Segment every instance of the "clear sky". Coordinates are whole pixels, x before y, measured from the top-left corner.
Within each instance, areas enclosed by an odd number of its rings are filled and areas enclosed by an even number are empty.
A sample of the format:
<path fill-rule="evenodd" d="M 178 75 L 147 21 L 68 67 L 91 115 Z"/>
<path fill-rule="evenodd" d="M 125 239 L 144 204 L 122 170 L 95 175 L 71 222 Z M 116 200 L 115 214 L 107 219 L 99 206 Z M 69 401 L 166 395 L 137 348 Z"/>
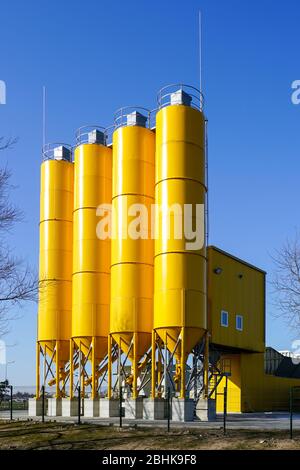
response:
<path fill-rule="evenodd" d="M 0 80 L 5 80 L 7 87 L 7 105 L 0 105 L 0 135 L 20 137 L 14 150 L 0 154 L 0 164 L 8 163 L 13 172 L 13 183 L 17 186 L 12 197 L 25 213 L 25 222 L 17 226 L 9 241 L 18 254 L 37 267 L 38 259 L 39 181 L 42 138 L 42 86 L 46 84 L 48 97 L 47 116 L 47 140 L 73 143 L 75 130 L 85 124 L 111 125 L 116 108 L 130 104 L 154 108 L 157 90 L 168 83 L 183 82 L 197 86 L 199 74 L 197 34 L 198 10 L 202 9 L 204 34 L 203 58 L 204 88 L 209 129 L 210 242 L 272 273 L 273 267 L 270 254 L 299 228 L 300 173 L 299 142 L 300 107 L 291 103 L 291 83 L 300 77 L 298 48 L 299 40 L 300 5 L 298 0 L 190 0 L 186 1 L 144 0 L 82 1 L 34 0 L 2 0 L 0 10 Z M 16 345 L 8 349 L 8 360 L 16 362 L 9 367 L 9 377 L 17 386 L 34 384 L 36 324 L 36 305 L 30 304 L 20 312 L 21 318 L 11 324 L 11 332 L 6 339 L 7 343 Z M 273 319 L 272 295 L 268 293 L 267 343 L 277 348 L 289 349 L 297 334 L 288 330 L 282 321 Z M 5 374 L 1 365 L 0 378 Z"/>

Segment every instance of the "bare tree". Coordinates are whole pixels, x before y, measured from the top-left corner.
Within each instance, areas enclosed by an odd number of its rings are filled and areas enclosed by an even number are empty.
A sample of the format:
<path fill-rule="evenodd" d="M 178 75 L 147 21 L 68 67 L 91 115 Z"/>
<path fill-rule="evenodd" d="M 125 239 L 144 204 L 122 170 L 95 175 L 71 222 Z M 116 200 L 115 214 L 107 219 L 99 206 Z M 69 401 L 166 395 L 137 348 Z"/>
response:
<path fill-rule="evenodd" d="M 14 317 L 13 311 L 15 306 L 23 304 L 26 301 L 36 301 L 38 289 L 37 277 L 24 262 L 16 257 L 12 254 L 7 241 L 7 236 L 16 223 L 22 220 L 22 212 L 10 202 L 10 194 L 13 187 L 10 182 L 11 177 L 11 173 L 6 166 L 0 169 L 0 335 L 7 333 L 9 320 Z M 5 140 L 0 137 L 0 150 L 11 148 L 16 143 L 17 139 L 11 139 Z"/>
<path fill-rule="evenodd" d="M 276 250 L 276 251 L 272 258 L 275 264 L 275 271 L 271 282 L 272 284 L 275 296 L 275 305 L 290 327 L 300 332 L 300 236 L 297 231 L 293 240 L 287 240 L 280 250 Z"/>
<path fill-rule="evenodd" d="M 10 138 L 6 139 L 2 136 L 1 138 L 0 136 L 0 150 L 3 150 L 11 148 L 17 143 L 18 139 L 19 138 Z"/>

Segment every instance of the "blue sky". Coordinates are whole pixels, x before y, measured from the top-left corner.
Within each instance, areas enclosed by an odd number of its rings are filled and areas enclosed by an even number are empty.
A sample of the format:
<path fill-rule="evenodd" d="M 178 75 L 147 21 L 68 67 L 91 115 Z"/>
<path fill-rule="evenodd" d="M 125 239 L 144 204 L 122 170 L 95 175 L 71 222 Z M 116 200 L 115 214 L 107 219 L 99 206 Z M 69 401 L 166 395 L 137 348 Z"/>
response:
<path fill-rule="evenodd" d="M 154 109 L 157 90 L 168 83 L 181 82 L 198 85 L 198 51 L 197 36 L 198 10 L 202 9 L 204 34 L 203 59 L 204 88 L 209 129 L 210 242 L 272 273 L 273 265 L 269 255 L 299 228 L 300 172 L 299 143 L 300 107 L 291 104 L 291 83 L 300 77 L 298 54 L 300 5 L 297 0 L 282 1 L 260 0 L 204 0 L 174 1 L 154 0 L 100 1 L 92 0 L 65 2 L 58 1 L 2 0 L 0 16 L 0 80 L 5 80 L 7 87 L 7 104 L 0 106 L 0 135 L 20 137 L 14 150 L 0 154 L 0 164 L 8 163 L 13 172 L 13 182 L 17 187 L 12 197 L 25 213 L 25 222 L 17 226 L 9 242 L 21 256 L 37 267 L 38 257 L 39 180 L 42 138 L 42 85 L 47 86 L 47 140 L 73 143 L 75 130 L 80 126 L 91 123 L 107 126 L 112 123 L 114 111 L 121 106 L 135 104 Z M 9 367 L 9 376 L 13 384 L 34 384 L 36 321 L 36 305 L 27 305 L 20 313 L 22 318 L 12 323 L 7 343 L 16 345 L 8 350 L 8 359 L 16 362 Z M 282 321 L 273 319 L 274 307 L 268 295 L 267 343 L 281 349 L 289 349 L 297 334 L 288 330 Z M 5 374 L 2 365 L 0 379 Z"/>

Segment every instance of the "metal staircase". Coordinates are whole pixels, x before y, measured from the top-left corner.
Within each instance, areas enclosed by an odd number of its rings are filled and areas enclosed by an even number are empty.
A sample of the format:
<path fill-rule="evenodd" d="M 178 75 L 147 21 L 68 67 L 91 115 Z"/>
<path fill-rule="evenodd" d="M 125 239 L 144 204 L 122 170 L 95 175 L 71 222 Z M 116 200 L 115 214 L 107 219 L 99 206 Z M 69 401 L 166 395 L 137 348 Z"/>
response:
<path fill-rule="evenodd" d="M 199 400 L 203 400 L 216 399 L 217 391 L 220 384 L 223 378 L 231 375 L 231 363 L 230 359 L 226 358 L 222 358 L 221 353 L 217 350 L 210 350 L 209 357 L 208 387 L 208 392 L 206 397 L 205 394 L 205 389 L 204 382 L 202 374 L 201 387 L 197 390 L 199 390 L 197 396 L 194 396 L 194 419 L 197 419 L 197 407 Z"/>
<path fill-rule="evenodd" d="M 217 362 L 210 364 L 209 376 L 208 399 L 214 397 L 217 392 L 217 389 L 223 378 L 231 375 L 231 363 L 230 359 L 222 359 L 220 355 Z"/>

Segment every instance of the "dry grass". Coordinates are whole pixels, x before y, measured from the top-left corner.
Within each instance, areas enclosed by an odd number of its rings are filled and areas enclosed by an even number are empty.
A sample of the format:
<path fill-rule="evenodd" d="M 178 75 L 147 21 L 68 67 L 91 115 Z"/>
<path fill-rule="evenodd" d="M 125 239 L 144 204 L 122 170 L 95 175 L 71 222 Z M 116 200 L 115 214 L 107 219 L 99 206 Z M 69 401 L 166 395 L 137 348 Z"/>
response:
<path fill-rule="evenodd" d="M 223 450 L 227 449 L 246 450 L 269 450 L 300 449 L 300 433 L 295 433 L 295 440 L 290 440 L 287 431 L 228 430 L 226 437 L 221 430 L 193 429 L 172 430 L 168 434 L 164 428 L 143 428 L 125 427 L 121 429 L 115 427 L 84 424 L 77 426 L 73 424 L 66 424 L 53 422 L 44 424 L 30 421 L 18 421 L 13 423 L 7 422 L 0 422 L 0 449 L 31 449 L 35 450 L 58 449 L 131 450 L 194 450 L 198 449 L 209 450 Z"/>

